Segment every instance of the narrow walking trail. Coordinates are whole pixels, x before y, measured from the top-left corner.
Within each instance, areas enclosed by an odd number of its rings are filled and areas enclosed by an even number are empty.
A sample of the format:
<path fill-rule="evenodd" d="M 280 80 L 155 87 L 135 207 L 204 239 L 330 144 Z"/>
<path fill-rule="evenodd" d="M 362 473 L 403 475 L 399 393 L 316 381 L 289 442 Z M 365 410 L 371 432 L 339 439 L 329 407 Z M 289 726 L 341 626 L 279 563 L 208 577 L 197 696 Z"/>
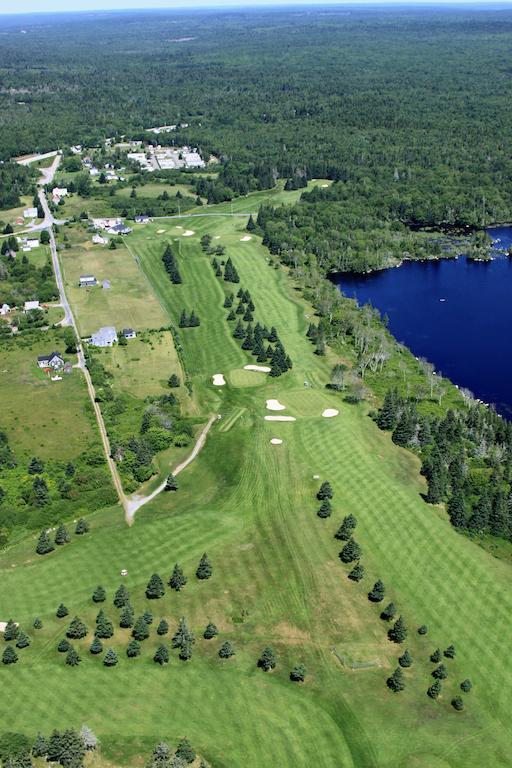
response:
<path fill-rule="evenodd" d="M 135 513 L 143 506 L 154 499 L 164 490 L 167 481 L 167 477 L 152 493 L 144 497 L 135 494 L 125 499 L 125 517 L 128 525 L 132 525 L 134 520 Z M 207 435 L 213 424 L 217 420 L 218 416 L 212 415 L 200 434 L 190 455 L 173 470 L 172 474 L 176 476 L 186 468 L 196 457 L 203 447 L 205 443 Z"/>

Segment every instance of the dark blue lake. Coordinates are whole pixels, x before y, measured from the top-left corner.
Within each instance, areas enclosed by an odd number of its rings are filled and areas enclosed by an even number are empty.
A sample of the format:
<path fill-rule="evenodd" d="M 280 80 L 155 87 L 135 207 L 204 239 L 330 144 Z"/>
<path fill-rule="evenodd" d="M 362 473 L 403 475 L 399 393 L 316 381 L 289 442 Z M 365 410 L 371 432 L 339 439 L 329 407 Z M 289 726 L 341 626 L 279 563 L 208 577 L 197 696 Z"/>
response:
<path fill-rule="evenodd" d="M 389 317 L 389 328 L 397 339 L 407 345 L 416 356 L 427 358 L 438 371 L 458 385 L 469 389 L 484 402 L 495 404 L 497 411 L 508 418 L 512 418 L 512 361 L 509 337 L 512 331 L 512 258 L 496 253 L 493 261 L 484 263 L 468 261 L 464 256 L 454 260 L 419 262 L 405 262 L 401 267 L 364 275 L 342 274 L 335 276 L 334 281 L 345 295 L 356 298 L 360 304 L 369 302 Z M 487 230 L 495 242 L 495 247 L 508 249 L 512 244 L 512 227 L 498 227 Z"/>

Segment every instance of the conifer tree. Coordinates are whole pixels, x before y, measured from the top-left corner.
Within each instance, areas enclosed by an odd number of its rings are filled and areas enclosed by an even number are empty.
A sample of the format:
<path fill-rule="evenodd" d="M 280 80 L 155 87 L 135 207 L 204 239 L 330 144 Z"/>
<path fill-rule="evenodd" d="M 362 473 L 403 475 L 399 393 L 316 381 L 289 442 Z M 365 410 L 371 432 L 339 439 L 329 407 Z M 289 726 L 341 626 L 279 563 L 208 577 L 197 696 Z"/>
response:
<path fill-rule="evenodd" d="M 56 532 L 55 539 L 55 543 L 60 546 L 66 544 L 70 541 L 68 532 L 64 524 L 61 523 L 58 527 Z"/>
<path fill-rule="evenodd" d="M 101 641 L 98 636 L 95 636 L 89 648 L 89 650 L 92 655 L 96 655 L 102 652 L 103 648 Z"/>
<path fill-rule="evenodd" d="M 276 659 L 275 655 L 273 651 L 270 647 L 266 647 L 263 651 L 257 662 L 257 666 L 262 669 L 266 672 L 276 667 Z"/>
<path fill-rule="evenodd" d="M 426 635 L 428 632 L 428 627 L 425 625 L 421 625 L 418 629 L 418 634 L 422 635 Z"/>
<path fill-rule="evenodd" d="M 453 708 L 457 711 L 462 711 L 464 708 L 464 702 L 462 698 L 463 697 L 457 696 L 452 699 L 451 703 Z"/>
<path fill-rule="evenodd" d="M 439 648 L 436 648 L 430 657 L 430 661 L 433 663 L 439 663 L 442 657 L 441 652 Z"/>
<path fill-rule="evenodd" d="M 63 638 L 58 644 L 57 649 L 59 653 L 67 653 L 67 652 L 71 646 L 71 645 L 67 639 Z"/>
<path fill-rule="evenodd" d="M 447 511 L 452 525 L 457 528 L 465 528 L 467 524 L 467 514 L 464 496 L 461 490 L 456 490 L 450 497 L 447 507 Z"/>
<path fill-rule="evenodd" d="M 196 571 L 196 577 L 200 580 L 204 580 L 209 579 L 212 575 L 213 570 L 209 559 L 206 553 L 204 553 L 200 560 L 198 567 Z"/>
<path fill-rule="evenodd" d="M 294 667 L 291 671 L 289 676 L 291 681 L 298 682 L 304 682 L 306 674 L 306 670 L 303 664 L 299 664 Z"/>
<path fill-rule="evenodd" d="M 393 602 L 390 602 L 383 610 L 380 615 L 381 619 L 386 620 L 384 621 L 389 621 L 393 619 L 396 613 L 396 608 Z"/>
<path fill-rule="evenodd" d="M 168 623 L 165 619 L 161 619 L 158 625 L 157 630 L 157 635 L 162 636 L 168 633 L 169 628 L 169 624 Z"/>
<path fill-rule="evenodd" d="M 44 530 L 42 530 L 39 537 L 38 542 L 36 549 L 36 553 L 40 555 L 48 554 L 54 550 L 54 547 L 49 537 L 48 533 Z"/>
<path fill-rule="evenodd" d="M 252 214 L 250 214 L 246 227 L 247 231 L 251 232 L 255 230 L 256 229 L 256 225 L 253 218 Z"/>
<path fill-rule="evenodd" d="M 178 563 L 176 563 L 168 583 L 171 588 L 178 592 L 187 584 L 187 579 L 182 569 Z"/>
<path fill-rule="evenodd" d="M 18 657 L 15 650 L 12 646 L 8 645 L 5 648 L 2 655 L 2 663 L 5 665 L 9 665 L 14 664 L 18 661 Z"/>
<path fill-rule="evenodd" d="M 117 590 L 114 597 L 114 605 L 119 608 L 124 606 L 129 603 L 129 597 L 130 599 L 129 593 L 125 585 L 121 584 Z"/>
<path fill-rule="evenodd" d="M 372 602 L 380 602 L 383 600 L 385 593 L 385 587 L 382 581 L 379 579 L 374 585 L 368 594 L 368 599 Z"/>
<path fill-rule="evenodd" d="M 332 513 L 332 509 L 330 501 L 326 498 L 322 503 L 316 515 L 322 519 L 330 517 Z"/>
<path fill-rule="evenodd" d="M 160 645 L 156 650 L 153 658 L 154 662 L 160 664 L 158 665 L 163 665 L 169 662 L 169 652 L 166 646 Z"/>
<path fill-rule="evenodd" d="M 117 654 L 113 648 L 108 648 L 105 654 L 103 661 L 104 666 L 111 667 L 115 666 L 118 662 L 118 658 Z"/>
<path fill-rule="evenodd" d="M 31 641 L 30 640 L 29 636 L 24 632 L 20 630 L 18 634 L 16 642 L 16 646 L 18 649 L 22 649 L 27 647 L 29 646 Z"/>
<path fill-rule="evenodd" d="M 96 620 L 96 624 L 95 635 L 102 639 L 107 639 L 113 636 L 114 630 L 112 622 L 107 618 L 101 609 L 97 616 Z"/>
<path fill-rule="evenodd" d="M 400 692 L 404 690 L 405 686 L 405 678 L 404 674 L 399 666 L 393 673 L 386 681 L 387 687 L 394 692 Z"/>
<path fill-rule="evenodd" d="M 445 665 L 444 664 L 440 664 L 439 666 L 435 668 L 432 672 L 432 676 L 436 679 L 442 680 L 447 678 L 448 676 L 448 671 Z"/>
<path fill-rule="evenodd" d="M 62 603 L 58 606 L 56 613 L 57 618 L 63 618 L 69 614 L 69 612 L 66 606 Z"/>
<path fill-rule="evenodd" d="M 356 582 L 361 581 L 364 576 L 364 566 L 358 562 L 350 572 L 349 571 L 348 578 Z"/>
<path fill-rule="evenodd" d="M 208 640 L 214 638 L 217 634 L 218 636 L 218 630 L 215 624 L 214 624 L 210 622 L 206 627 L 203 634 L 203 637 Z"/>
<path fill-rule="evenodd" d="M 329 500 L 333 498 L 333 491 L 331 486 L 328 481 L 324 481 L 321 485 L 319 490 L 317 494 L 317 500 L 323 500 L 327 499 Z"/>
<path fill-rule="evenodd" d="M 148 638 L 150 633 L 149 631 L 149 627 L 143 617 L 139 617 L 136 621 L 132 631 L 132 636 L 135 640 L 142 641 Z"/>
<path fill-rule="evenodd" d="M 339 554 L 341 561 L 345 563 L 349 563 L 360 559 L 362 553 L 359 544 L 351 537 L 347 542 Z"/>
<path fill-rule="evenodd" d="M 174 373 L 169 377 L 168 382 L 168 387 L 171 388 L 179 388 L 180 385 L 180 381 L 178 375 Z"/>
<path fill-rule="evenodd" d="M 43 473 L 44 469 L 44 465 L 42 461 L 36 457 L 33 457 L 30 462 L 27 470 L 29 474 L 34 475 Z"/>
<path fill-rule="evenodd" d="M 5 627 L 3 635 L 4 641 L 9 642 L 15 640 L 18 636 L 19 632 L 19 628 L 12 618 L 8 620 L 8 621 Z"/>
<path fill-rule="evenodd" d="M 435 680 L 435 682 L 428 688 L 427 693 L 427 694 L 430 698 L 435 699 L 440 695 L 441 691 L 442 688 L 441 683 L 439 680 Z"/>
<path fill-rule="evenodd" d="M 178 487 L 178 483 L 177 480 L 173 474 L 172 473 L 168 475 L 168 476 L 165 487 L 165 491 L 177 491 Z"/>
<path fill-rule="evenodd" d="M 70 647 L 66 655 L 65 661 L 66 665 L 74 667 L 79 665 L 81 661 L 80 657 L 77 651 L 72 647 Z"/>
<path fill-rule="evenodd" d="M 93 593 L 92 598 L 93 602 L 98 603 L 104 602 L 106 599 L 106 594 L 105 590 L 102 586 L 98 586 Z"/>
<path fill-rule="evenodd" d="M 398 643 L 402 643 L 406 639 L 408 632 L 405 623 L 402 616 L 399 617 L 392 627 L 388 630 L 388 638 L 393 642 Z"/>
<path fill-rule="evenodd" d="M 47 753 L 47 742 L 44 736 L 40 733 L 38 733 L 35 741 L 32 747 L 32 755 L 37 758 L 45 757 Z"/>
<path fill-rule="evenodd" d="M 119 626 L 122 628 L 129 628 L 133 627 L 134 621 L 134 612 L 130 604 L 128 603 L 121 608 L 119 620 Z"/>
<path fill-rule="evenodd" d="M 87 634 L 87 628 L 84 622 L 76 615 L 72 620 L 70 624 L 66 633 L 66 636 L 71 639 L 79 639 L 85 637 Z"/>
<path fill-rule="evenodd" d="M 396 425 L 398 405 L 399 400 L 397 391 L 389 389 L 386 393 L 382 407 L 377 418 L 377 425 L 382 430 L 393 430 Z"/>
<path fill-rule="evenodd" d="M 75 534 L 80 535 L 82 535 L 89 532 L 90 529 L 89 524 L 84 518 L 80 518 L 77 522 L 75 530 Z"/>
<path fill-rule="evenodd" d="M 444 651 L 444 654 L 443 654 L 446 658 L 451 659 L 455 658 L 456 652 L 455 647 L 452 643 L 451 645 L 447 647 Z"/>
<path fill-rule="evenodd" d="M 225 659 L 232 657 L 235 653 L 234 647 L 229 641 L 225 641 L 221 646 L 218 653 L 219 657 Z"/>
<path fill-rule="evenodd" d="M 189 661 L 192 656 L 192 646 L 190 642 L 186 642 L 180 647 L 179 656 L 180 660 L 185 661 Z"/>
<path fill-rule="evenodd" d="M 182 738 L 178 744 L 175 755 L 178 759 L 188 764 L 193 763 L 196 757 L 196 754 L 190 742 L 187 738 Z"/>
<path fill-rule="evenodd" d="M 351 538 L 357 524 L 356 518 L 351 514 L 350 514 L 344 518 L 339 528 L 335 534 L 335 539 L 347 541 Z"/>
<path fill-rule="evenodd" d="M 33 623 L 33 628 L 37 630 L 41 629 L 43 626 L 43 624 L 40 618 L 38 617 L 36 617 Z"/>
<path fill-rule="evenodd" d="M 141 648 L 140 644 L 137 640 L 133 639 L 129 643 L 126 649 L 126 653 L 129 658 L 134 658 L 140 656 Z"/>
<path fill-rule="evenodd" d="M 469 693 L 470 692 L 472 688 L 472 684 L 470 680 L 468 679 L 463 680 L 460 685 L 461 690 L 467 693 Z"/>
<path fill-rule="evenodd" d="M 398 661 L 401 667 L 406 668 L 412 666 L 413 659 L 408 649 L 406 649 L 403 654 L 403 655 L 399 657 Z"/>
<path fill-rule="evenodd" d="M 192 633 L 189 629 L 185 619 L 180 617 L 178 628 L 172 638 L 172 644 L 173 648 L 180 648 L 187 644 L 192 645 L 195 641 L 194 635 Z"/>
<path fill-rule="evenodd" d="M 165 593 L 165 589 L 164 584 L 159 574 L 154 573 L 151 577 L 146 589 L 146 597 L 149 599 L 158 599 L 162 597 Z"/>
<path fill-rule="evenodd" d="M 227 320 L 230 321 L 234 321 L 236 318 L 235 312 L 231 309 L 227 316 Z"/>

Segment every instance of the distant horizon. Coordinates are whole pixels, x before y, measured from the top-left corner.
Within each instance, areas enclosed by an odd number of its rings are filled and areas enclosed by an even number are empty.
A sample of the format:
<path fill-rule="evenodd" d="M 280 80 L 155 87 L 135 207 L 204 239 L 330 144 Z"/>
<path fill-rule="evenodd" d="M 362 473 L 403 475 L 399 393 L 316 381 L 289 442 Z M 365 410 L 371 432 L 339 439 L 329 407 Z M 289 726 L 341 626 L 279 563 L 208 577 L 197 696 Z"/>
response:
<path fill-rule="evenodd" d="M 502 0 L 498 2 L 491 0 L 416 0 L 412 2 L 401 0 L 281 0 L 249 0 L 245 3 L 238 0 L 179 0 L 152 0 L 145 8 L 143 0 L 78 0 L 74 8 L 69 9 L 69 0 L 47 0 L 42 8 L 41 0 L 20 0 L 16 3 L 12 0 L 0 0 L 0 15 L 20 15 L 54 13 L 74 13 L 128 11 L 199 10 L 238 10 L 304 7 L 362 7 L 375 8 L 380 6 L 413 7 L 425 6 L 434 7 L 450 7 L 493 8 L 498 9 L 512 6 L 512 0 Z"/>

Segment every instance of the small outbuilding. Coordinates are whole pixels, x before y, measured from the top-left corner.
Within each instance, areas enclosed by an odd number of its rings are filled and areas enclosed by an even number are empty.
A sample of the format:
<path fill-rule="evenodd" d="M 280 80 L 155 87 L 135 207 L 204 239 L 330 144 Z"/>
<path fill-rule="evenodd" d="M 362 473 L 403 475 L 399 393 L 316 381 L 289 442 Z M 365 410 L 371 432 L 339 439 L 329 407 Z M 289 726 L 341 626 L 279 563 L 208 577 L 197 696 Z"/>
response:
<path fill-rule="evenodd" d="M 95 277 L 92 275 L 83 275 L 79 277 L 79 287 L 93 287 L 97 285 L 97 281 Z"/>
<path fill-rule="evenodd" d="M 39 310 L 40 308 L 40 304 L 38 300 L 35 300 L 31 301 L 26 301 L 24 304 L 24 313 L 29 312 L 35 310 Z"/>
<path fill-rule="evenodd" d="M 135 329 L 127 328 L 122 330 L 122 336 L 126 339 L 132 339 L 136 338 L 136 333 Z"/>
<path fill-rule="evenodd" d="M 94 234 L 92 238 L 92 242 L 95 244 L 100 245 L 108 245 L 109 239 L 99 234 Z"/>
<path fill-rule="evenodd" d="M 7 315 L 11 310 L 10 306 L 8 304 L 4 303 L 0 308 L 0 315 Z"/>
<path fill-rule="evenodd" d="M 90 343 L 94 346 L 101 347 L 110 347 L 114 344 L 118 342 L 118 338 L 117 333 L 115 327 L 101 327 L 96 333 L 92 335 Z"/>

